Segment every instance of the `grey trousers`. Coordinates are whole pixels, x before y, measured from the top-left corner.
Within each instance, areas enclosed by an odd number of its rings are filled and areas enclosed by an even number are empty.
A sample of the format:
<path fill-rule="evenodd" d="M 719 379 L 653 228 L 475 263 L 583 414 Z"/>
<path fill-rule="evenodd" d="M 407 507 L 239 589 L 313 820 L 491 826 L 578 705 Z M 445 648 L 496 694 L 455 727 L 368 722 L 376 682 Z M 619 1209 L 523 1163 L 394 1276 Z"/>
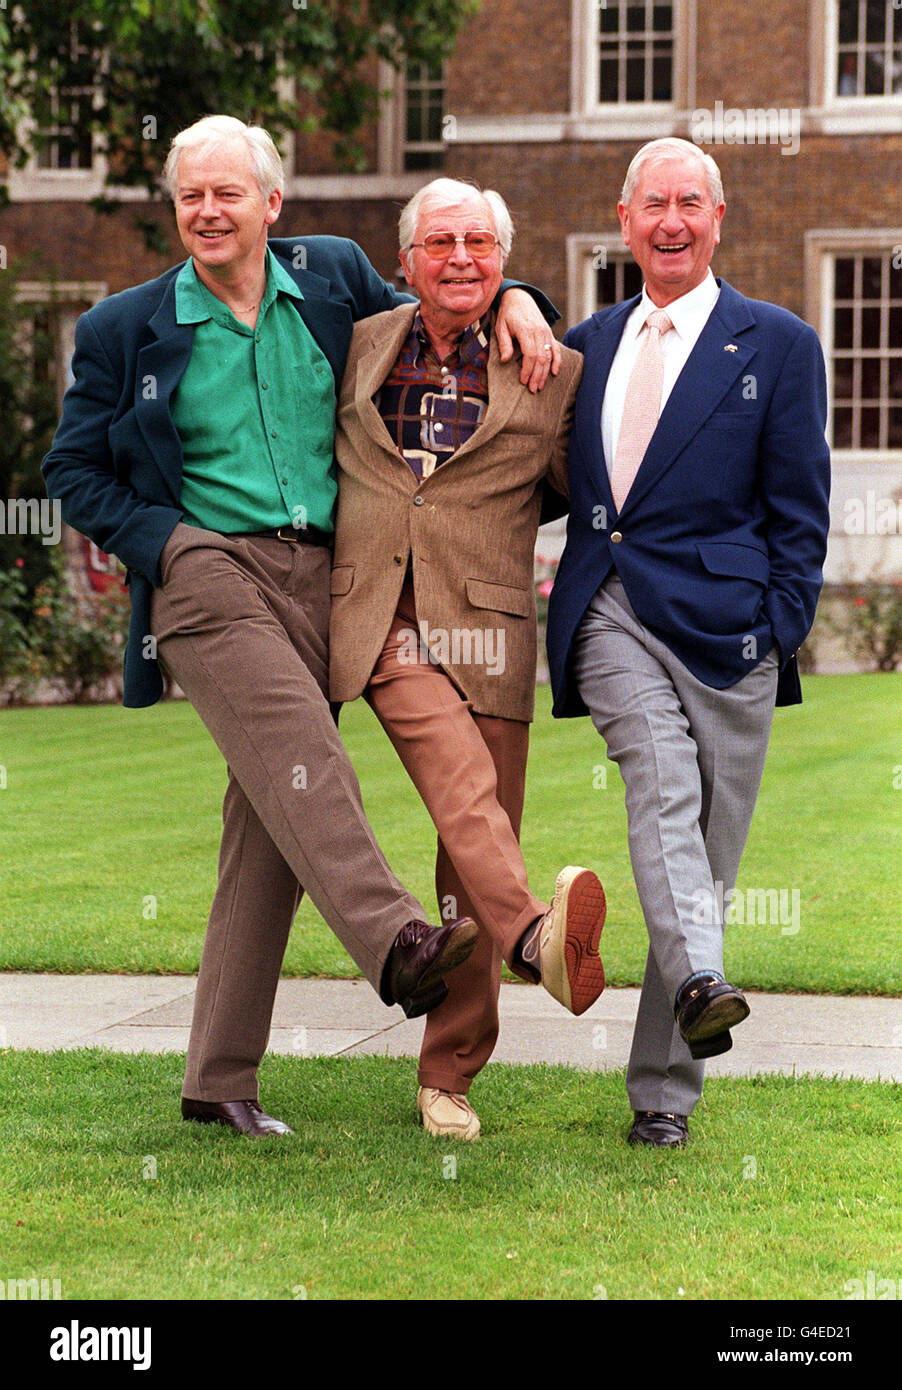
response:
<path fill-rule="evenodd" d="M 257 1068 L 268 1041 L 275 992 L 289 932 L 303 888 L 376 990 L 394 938 L 409 921 L 426 920 L 422 906 L 391 873 L 364 814 L 358 782 L 337 732 L 326 695 L 331 555 L 326 548 L 269 539 L 241 539 L 179 524 L 168 541 L 161 560 L 163 584 L 152 595 L 151 624 L 160 659 L 185 692 L 215 740 L 229 767 L 218 882 L 201 960 L 183 1094 L 194 1099 L 219 1101 L 257 1098 Z"/>
<path fill-rule="evenodd" d="M 719 691 L 703 684 L 636 618 L 620 581 L 612 575 L 598 591 L 587 610 L 574 643 L 573 668 L 580 693 L 625 782 L 631 864 L 649 936 L 649 949 L 627 1075 L 627 1089 L 632 1109 L 689 1114 L 701 1095 L 705 1063 L 693 1060 L 674 1022 L 674 1000 L 680 987 L 695 971 L 723 969 L 723 902 L 734 886 L 761 779 L 776 697 L 777 657 L 772 651 L 735 686 Z"/>

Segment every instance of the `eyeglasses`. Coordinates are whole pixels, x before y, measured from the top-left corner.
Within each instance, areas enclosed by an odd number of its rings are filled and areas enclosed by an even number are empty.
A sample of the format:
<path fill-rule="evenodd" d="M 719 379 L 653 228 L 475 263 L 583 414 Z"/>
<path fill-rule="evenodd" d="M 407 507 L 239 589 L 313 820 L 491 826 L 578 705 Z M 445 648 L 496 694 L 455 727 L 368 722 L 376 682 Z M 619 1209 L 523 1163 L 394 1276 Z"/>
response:
<path fill-rule="evenodd" d="M 422 243 L 411 243 L 412 247 L 423 247 L 428 257 L 438 260 L 450 257 L 458 243 L 462 243 L 473 258 L 482 259 L 491 255 L 498 243 L 495 235 L 483 230 L 473 230 L 460 237 L 450 232 L 437 232 L 427 235 Z"/>

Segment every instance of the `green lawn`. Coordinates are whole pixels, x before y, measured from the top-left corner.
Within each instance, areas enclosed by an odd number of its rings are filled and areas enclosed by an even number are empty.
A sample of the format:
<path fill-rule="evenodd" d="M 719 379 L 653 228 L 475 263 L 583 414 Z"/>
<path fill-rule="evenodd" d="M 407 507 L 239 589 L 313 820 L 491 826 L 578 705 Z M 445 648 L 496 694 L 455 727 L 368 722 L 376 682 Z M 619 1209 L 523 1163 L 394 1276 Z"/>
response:
<path fill-rule="evenodd" d="M 113 707 L 0 710 L 0 970 L 195 972 L 214 885 L 224 767 L 218 753 L 189 705 L 174 703 L 139 712 Z M 899 713 L 902 703 L 902 674 L 808 677 L 802 707 L 777 711 L 769 761 L 738 888 L 760 890 L 756 919 L 729 928 L 727 960 L 732 978 L 747 988 L 898 995 L 902 990 L 898 935 L 902 836 Z M 560 866 L 580 862 L 599 870 L 608 891 L 609 911 L 603 953 L 610 984 L 639 984 L 647 941 L 627 859 L 622 783 L 588 720 L 552 721 L 548 689 L 541 688 L 533 732 L 523 842 L 533 890 L 548 896 Z M 430 910 L 436 910 L 431 882 L 434 831 L 371 712 L 360 702 L 343 710 L 341 727 L 362 783 L 367 810 L 390 863 Z M 355 967 L 306 901 L 289 945 L 284 972 L 294 975 L 349 975 Z"/>
<path fill-rule="evenodd" d="M 437 1144 L 413 1124 L 410 1061 L 265 1058 L 262 1077 L 267 1102 L 297 1130 L 294 1138 L 252 1143 L 222 1129 L 187 1124 L 176 1118 L 183 1059 L 85 1051 L 61 1054 L 0 1053 L 0 1232 L 4 1278 L 59 1277 L 63 1299 L 376 1299 L 844 1300 L 847 1281 L 897 1278 L 902 1225 L 898 1201 L 898 1108 L 890 1084 L 771 1077 L 712 1080 L 692 1121 L 692 1144 L 679 1154 L 628 1147 L 622 1073 L 592 1074 L 562 1067 L 489 1065 L 479 1088 L 485 1135 L 474 1145 Z M 838 1310 L 810 1321 L 847 1322 Z"/>

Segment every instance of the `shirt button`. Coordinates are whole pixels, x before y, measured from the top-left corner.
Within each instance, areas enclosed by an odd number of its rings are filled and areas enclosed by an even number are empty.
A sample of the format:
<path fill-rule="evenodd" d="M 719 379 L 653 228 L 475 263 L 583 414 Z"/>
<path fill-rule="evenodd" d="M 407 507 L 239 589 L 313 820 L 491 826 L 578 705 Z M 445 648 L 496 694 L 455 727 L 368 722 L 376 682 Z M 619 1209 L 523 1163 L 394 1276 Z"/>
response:
<path fill-rule="evenodd" d="M 443 431 L 443 425 L 437 422 L 434 426 L 434 429 L 436 433 Z"/>
<path fill-rule="evenodd" d="M 263 390 L 267 390 L 268 388 L 268 383 L 264 381 L 262 382 L 261 383 L 261 389 Z"/>
<path fill-rule="evenodd" d="M 397 554 L 393 557 L 395 564 L 399 565 L 403 564 L 405 558 L 401 555 Z"/>
<path fill-rule="evenodd" d="M 423 497 L 418 495 L 414 499 L 414 506 L 420 506 L 424 505 L 424 501 Z"/>
<path fill-rule="evenodd" d="M 623 540 L 622 534 L 618 531 L 616 531 L 611 534 L 611 543 L 619 543 Z"/>

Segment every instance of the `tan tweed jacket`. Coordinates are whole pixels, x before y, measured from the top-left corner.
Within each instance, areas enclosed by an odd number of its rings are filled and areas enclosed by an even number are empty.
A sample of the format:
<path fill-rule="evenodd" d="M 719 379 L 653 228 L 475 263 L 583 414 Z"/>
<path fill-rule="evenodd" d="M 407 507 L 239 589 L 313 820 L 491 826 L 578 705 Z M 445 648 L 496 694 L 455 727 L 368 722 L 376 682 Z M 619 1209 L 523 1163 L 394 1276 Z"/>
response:
<path fill-rule="evenodd" d="M 457 453 L 420 484 L 391 439 L 371 399 L 389 373 L 410 330 L 417 305 L 410 305 L 360 321 L 355 328 L 340 396 L 336 442 L 339 481 L 330 632 L 330 682 L 333 701 L 350 701 L 362 694 L 385 642 L 411 556 L 419 626 L 401 659 L 417 660 L 417 639 L 422 639 L 479 714 L 522 720 L 533 718 L 536 657 L 536 628 L 533 557 L 544 475 L 566 494 L 566 453 L 575 396 L 582 370 L 582 355 L 566 348 L 560 374 L 534 395 L 519 383 L 519 358 L 502 365 L 493 334 L 488 367 L 489 403 L 482 423 Z"/>

